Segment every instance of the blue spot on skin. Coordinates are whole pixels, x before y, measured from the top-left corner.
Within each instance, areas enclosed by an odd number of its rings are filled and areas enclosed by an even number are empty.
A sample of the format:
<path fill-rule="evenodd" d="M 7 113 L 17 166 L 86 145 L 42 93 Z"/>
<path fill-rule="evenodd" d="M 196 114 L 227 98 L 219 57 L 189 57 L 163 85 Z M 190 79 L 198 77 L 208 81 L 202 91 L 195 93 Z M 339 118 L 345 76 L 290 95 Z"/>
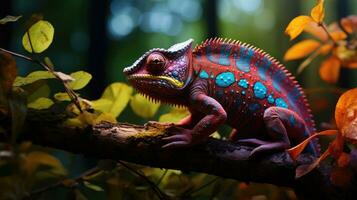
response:
<path fill-rule="evenodd" d="M 227 66 L 230 66 L 229 56 L 230 54 L 230 46 L 226 45 L 222 45 L 221 48 L 221 50 L 219 54 L 219 58 L 216 58 L 214 55 L 215 52 L 213 52 L 211 47 L 208 46 L 206 52 L 208 60 L 209 60 L 214 63 Z"/>
<path fill-rule="evenodd" d="M 214 78 L 214 74 L 212 74 L 211 73 L 210 78 Z"/>
<path fill-rule="evenodd" d="M 249 84 L 247 80 L 248 79 L 240 79 L 238 83 L 238 85 L 242 87 L 243 88 L 247 89 L 248 88 L 248 84 Z"/>
<path fill-rule="evenodd" d="M 260 104 L 256 103 L 252 103 L 254 104 L 250 104 L 248 107 L 249 110 L 253 112 L 257 111 L 260 107 Z"/>
<path fill-rule="evenodd" d="M 292 114 L 289 118 L 290 124 L 293 126 L 295 126 L 296 122 L 296 120 L 294 116 Z"/>
<path fill-rule="evenodd" d="M 267 99 L 269 103 L 273 104 L 275 100 L 271 94 L 270 94 Z"/>
<path fill-rule="evenodd" d="M 216 85 L 220 87 L 227 87 L 234 83 L 235 81 L 235 77 L 233 73 L 231 72 L 224 72 L 219 74 L 218 74 L 215 80 Z"/>
<path fill-rule="evenodd" d="M 261 79 L 265 81 L 266 79 L 267 70 L 268 70 L 272 63 L 271 62 L 268 58 L 265 58 L 263 62 L 262 62 L 260 66 L 258 66 L 258 74 Z"/>
<path fill-rule="evenodd" d="M 202 70 L 199 75 L 199 77 L 203 79 L 207 79 L 209 76 L 207 72 L 203 70 Z"/>
<path fill-rule="evenodd" d="M 267 90 L 266 86 L 262 83 L 258 81 L 258 82 L 255 83 L 253 89 L 255 97 L 259 99 L 264 99 L 267 92 Z"/>
<path fill-rule="evenodd" d="M 247 93 L 244 91 L 241 92 L 243 96 L 244 95 Z"/>
<path fill-rule="evenodd" d="M 275 101 L 275 105 L 279 107 L 286 108 L 288 108 L 288 106 L 286 102 L 281 98 L 277 98 Z"/>
<path fill-rule="evenodd" d="M 248 48 L 242 47 L 240 49 L 239 55 L 240 55 L 238 59 L 237 54 L 234 54 L 234 58 L 236 62 L 236 67 L 240 70 L 244 72 L 250 72 L 250 61 L 254 54 L 254 51 Z"/>

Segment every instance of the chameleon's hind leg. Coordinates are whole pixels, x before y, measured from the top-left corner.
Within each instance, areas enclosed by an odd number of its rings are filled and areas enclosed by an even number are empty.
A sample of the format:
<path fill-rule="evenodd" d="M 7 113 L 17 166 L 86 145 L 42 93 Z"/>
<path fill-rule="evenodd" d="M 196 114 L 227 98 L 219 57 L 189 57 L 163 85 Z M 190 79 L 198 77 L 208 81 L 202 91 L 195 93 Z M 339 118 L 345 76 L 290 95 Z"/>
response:
<path fill-rule="evenodd" d="M 251 153 L 251 157 L 264 152 L 279 151 L 284 150 L 289 148 L 291 144 L 290 139 L 292 138 L 296 140 L 302 140 L 307 130 L 305 122 L 298 114 L 291 110 L 279 107 L 271 107 L 266 109 L 263 116 L 265 125 L 270 141 L 265 141 L 253 138 L 240 140 L 238 141 L 241 142 L 253 144 L 257 146 Z"/>

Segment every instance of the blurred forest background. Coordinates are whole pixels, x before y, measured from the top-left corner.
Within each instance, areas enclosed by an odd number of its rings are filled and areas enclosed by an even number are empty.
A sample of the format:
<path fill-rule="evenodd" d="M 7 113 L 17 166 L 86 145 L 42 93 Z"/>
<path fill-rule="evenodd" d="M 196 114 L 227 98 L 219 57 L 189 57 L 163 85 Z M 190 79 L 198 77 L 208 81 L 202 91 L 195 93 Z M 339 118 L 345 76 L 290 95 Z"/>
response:
<path fill-rule="evenodd" d="M 146 51 L 152 48 L 159 47 L 165 48 L 192 37 L 197 45 L 207 38 L 216 36 L 235 39 L 252 44 L 264 50 L 279 60 L 294 74 L 300 61 L 283 62 L 284 53 L 291 45 L 308 36 L 304 35 L 293 42 L 289 42 L 289 37 L 283 34 L 287 24 L 295 17 L 303 13 L 308 13 L 316 2 L 312 0 L 149 0 L 63 0 L 59 1 L 39 0 L 6 0 L 1 2 L 0 11 L 0 17 L 7 15 L 21 15 L 27 19 L 33 14 L 42 14 L 46 20 L 50 21 L 55 28 L 55 36 L 52 46 L 47 50 L 47 54 L 55 64 L 57 70 L 67 73 L 79 70 L 84 70 L 92 74 L 93 78 L 87 87 L 82 91 L 81 96 L 90 99 L 95 99 L 99 97 L 107 85 L 113 82 L 127 82 L 122 72 L 123 68 L 131 64 Z M 295 199 L 291 191 L 268 185 L 259 184 L 250 186 L 230 180 L 219 179 L 221 185 L 211 184 L 197 193 L 193 199 L 242 199 Z M 317 123 L 329 121 L 333 112 L 338 95 L 330 92 L 314 94 L 322 88 L 335 88 L 321 81 L 318 75 L 318 58 L 305 70 L 298 77 L 299 82 L 307 91 Z M 112 192 L 100 192 L 84 188 L 83 195 L 90 199 L 129 199 L 144 198 L 151 199 L 156 197 L 151 195 L 143 196 L 138 195 L 149 190 L 141 180 L 127 172 L 122 172 L 123 180 L 130 181 L 137 187 L 126 191 L 124 186 L 120 189 L 122 183 L 112 186 L 110 182 L 98 184 L 103 187 L 114 188 Z M 69 176 L 76 176 L 97 163 L 98 160 L 51 149 L 51 153 L 59 159 L 68 171 Z M 25 29 L 19 24 L 11 24 L 6 26 L 0 26 L 0 47 L 21 53 L 26 54 L 21 45 L 21 39 Z M 326 0 L 326 22 L 330 23 L 357 12 L 357 3 L 353 0 Z M 190 178 L 197 182 L 196 189 L 216 178 L 192 173 L 185 177 L 178 172 L 172 172 L 167 181 L 168 187 L 177 188 Z M 150 119 L 139 118 L 127 107 L 117 121 L 142 124 L 149 120 L 157 120 L 160 115 L 168 111 L 168 107 L 162 106 L 158 113 Z M 357 84 L 357 71 L 343 68 L 337 87 L 351 87 Z M 25 75 L 34 70 L 40 68 L 22 60 L 17 60 L 19 75 Z M 65 198 L 67 189 L 62 188 L 43 194 L 42 199 L 54 198 L 61 199 Z M 165 171 L 160 169 L 151 173 L 149 168 L 141 168 L 146 174 L 157 173 L 157 179 Z M 177 185 L 169 185 L 170 180 Z M 237 193 L 241 188 L 243 192 Z M 121 193 L 134 193 L 125 195 Z"/>

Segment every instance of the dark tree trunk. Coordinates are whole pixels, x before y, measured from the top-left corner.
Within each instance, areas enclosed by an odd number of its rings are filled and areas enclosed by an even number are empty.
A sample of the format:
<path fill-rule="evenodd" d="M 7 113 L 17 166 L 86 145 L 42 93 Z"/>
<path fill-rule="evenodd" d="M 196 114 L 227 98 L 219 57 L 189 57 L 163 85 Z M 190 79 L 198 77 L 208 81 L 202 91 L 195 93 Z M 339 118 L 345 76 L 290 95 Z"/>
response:
<path fill-rule="evenodd" d="M 211 38 L 219 36 L 218 25 L 217 4 L 217 0 L 207 0 L 204 5 L 205 9 L 204 10 L 204 15 L 207 28 L 207 38 Z"/>

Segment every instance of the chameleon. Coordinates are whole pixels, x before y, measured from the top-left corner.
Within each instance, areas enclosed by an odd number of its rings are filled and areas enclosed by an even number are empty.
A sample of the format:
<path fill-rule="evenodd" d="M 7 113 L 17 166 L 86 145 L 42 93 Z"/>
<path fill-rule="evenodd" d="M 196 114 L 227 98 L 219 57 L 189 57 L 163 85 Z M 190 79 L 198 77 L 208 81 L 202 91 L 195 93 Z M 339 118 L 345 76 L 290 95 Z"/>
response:
<path fill-rule="evenodd" d="M 191 114 L 175 124 L 181 128 L 171 135 L 163 138 L 165 144 L 161 147 L 166 149 L 188 147 L 204 142 L 224 123 L 233 128 L 228 140 L 253 146 L 250 156 L 252 157 L 266 152 L 283 151 L 299 143 L 315 132 L 315 124 L 305 94 L 291 73 L 274 58 L 257 47 L 235 40 L 219 38 L 211 38 L 192 49 L 193 38 L 176 44 L 167 49 L 155 48 L 148 51 L 135 61 L 131 66 L 125 67 L 123 71 L 131 85 L 139 92 L 156 101 L 187 107 Z M 315 155 L 319 155 L 319 148 L 317 142 L 311 142 L 307 150 Z"/>

